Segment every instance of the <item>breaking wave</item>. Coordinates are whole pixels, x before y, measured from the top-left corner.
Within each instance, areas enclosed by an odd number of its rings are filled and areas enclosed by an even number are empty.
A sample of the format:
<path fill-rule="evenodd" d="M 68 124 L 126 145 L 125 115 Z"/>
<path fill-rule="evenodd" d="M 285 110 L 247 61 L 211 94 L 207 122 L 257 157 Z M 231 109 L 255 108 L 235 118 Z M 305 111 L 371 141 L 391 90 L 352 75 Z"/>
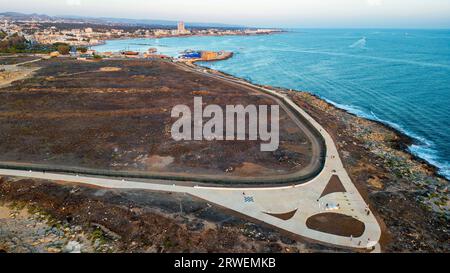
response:
<path fill-rule="evenodd" d="M 367 49 L 366 44 L 367 46 L 367 41 L 366 37 L 364 37 L 362 38 L 351 45 L 348 47 L 352 48 Z"/>
<path fill-rule="evenodd" d="M 444 162 L 441 162 L 438 155 L 436 151 L 436 145 L 432 142 L 416 134 L 393 122 L 381 119 L 376 114 L 371 111 L 369 113 L 363 110 L 358 107 L 337 103 L 331 100 L 322 97 L 320 98 L 324 100 L 338 108 L 342 109 L 350 113 L 360 117 L 378 122 L 386 125 L 412 138 L 416 142 L 408 147 L 409 152 L 418 157 L 424 160 L 430 164 L 437 167 L 440 174 L 446 177 L 450 177 L 450 165 Z"/>

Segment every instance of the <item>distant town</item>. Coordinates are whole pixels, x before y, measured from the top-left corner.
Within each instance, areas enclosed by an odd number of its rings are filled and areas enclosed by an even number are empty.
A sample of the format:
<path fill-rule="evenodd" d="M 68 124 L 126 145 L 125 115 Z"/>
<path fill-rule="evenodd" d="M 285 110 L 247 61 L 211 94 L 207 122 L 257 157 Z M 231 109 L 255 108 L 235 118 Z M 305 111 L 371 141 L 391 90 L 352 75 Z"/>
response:
<path fill-rule="evenodd" d="M 105 40 L 135 38 L 157 38 L 187 36 L 211 36 L 234 35 L 260 35 L 269 34 L 281 31 L 277 29 L 232 28 L 217 28 L 199 27 L 187 28 L 184 22 L 178 22 L 177 27 L 171 26 L 150 26 L 107 24 L 94 24 L 83 21 L 75 21 L 71 19 L 54 19 L 38 20 L 29 18 L 14 20 L 10 18 L 0 16 L 1 28 L 1 33 L 0 37 L 2 40 L 13 35 L 23 36 L 28 42 L 49 45 L 59 43 L 66 43 L 75 46 L 92 46 L 102 44 Z"/>

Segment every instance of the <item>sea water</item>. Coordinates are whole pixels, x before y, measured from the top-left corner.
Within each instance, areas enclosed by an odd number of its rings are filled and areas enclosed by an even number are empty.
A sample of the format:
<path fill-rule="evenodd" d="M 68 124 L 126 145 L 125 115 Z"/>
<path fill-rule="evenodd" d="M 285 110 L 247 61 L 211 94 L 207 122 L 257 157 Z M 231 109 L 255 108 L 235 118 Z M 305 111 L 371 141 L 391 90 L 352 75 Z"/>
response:
<path fill-rule="evenodd" d="M 439 168 L 442 174 L 450 179 L 450 30 L 399 30 L 375 29 L 357 30 L 353 29 L 341 30 L 295 29 L 281 34 L 254 36 L 190 37 L 178 38 L 114 40 L 93 48 L 99 51 L 117 51 L 126 50 L 145 51 L 151 47 L 157 48 L 160 53 L 175 56 L 186 49 L 201 50 L 226 50 L 235 52 L 234 58 L 224 61 L 200 64 L 261 84 L 270 85 L 311 92 L 341 108 L 360 116 L 385 123 L 414 138 L 417 142 L 409 148 L 411 152 L 426 160 Z"/>

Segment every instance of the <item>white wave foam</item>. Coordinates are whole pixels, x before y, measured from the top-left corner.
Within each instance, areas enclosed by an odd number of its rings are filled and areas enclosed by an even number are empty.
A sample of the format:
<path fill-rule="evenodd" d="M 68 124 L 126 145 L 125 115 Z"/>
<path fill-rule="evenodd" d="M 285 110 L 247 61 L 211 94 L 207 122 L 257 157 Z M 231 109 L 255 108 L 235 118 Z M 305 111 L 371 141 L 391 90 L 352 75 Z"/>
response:
<path fill-rule="evenodd" d="M 412 132 L 393 122 L 387 121 L 380 118 L 372 111 L 368 113 L 358 107 L 342 104 L 337 103 L 331 100 L 325 98 L 321 98 L 333 105 L 349 112 L 360 117 L 379 122 L 387 125 L 393 128 L 418 141 L 419 142 L 408 147 L 409 152 L 431 164 L 439 169 L 439 173 L 444 176 L 448 179 L 450 179 L 450 164 L 440 161 L 437 151 L 433 142 L 418 135 Z"/>
<path fill-rule="evenodd" d="M 450 179 L 450 165 L 447 161 L 447 163 L 443 163 L 439 161 L 439 158 L 437 154 L 435 149 L 431 148 L 427 145 L 412 145 L 409 147 L 409 151 L 413 154 L 421 158 L 430 164 L 435 166 L 439 169 L 439 173 L 444 176 L 448 179 Z"/>
<path fill-rule="evenodd" d="M 367 40 L 366 37 L 364 37 L 362 38 L 351 45 L 348 47 L 353 48 L 366 49 Z"/>

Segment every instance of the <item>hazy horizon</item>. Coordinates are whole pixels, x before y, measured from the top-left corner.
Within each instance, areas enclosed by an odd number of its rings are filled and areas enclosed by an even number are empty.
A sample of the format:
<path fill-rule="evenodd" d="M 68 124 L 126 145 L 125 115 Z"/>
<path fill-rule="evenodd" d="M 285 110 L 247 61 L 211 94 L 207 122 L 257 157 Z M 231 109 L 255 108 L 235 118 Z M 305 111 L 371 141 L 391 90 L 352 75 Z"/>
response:
<path fill-rule="evenodd" d="M 431 1 L 411 0 L 345 0 L 338 1 L 332 0 L 313 1 L 309 0 L 280 0 L 276 1 L 260 0 L 248 0 L 244 1 L 232 0 L 192 0 L 188 1 L 176 0 L 167 0 L 162 3 L 156 3 L 143 0 L 97 0 L 93 1 L 81 0 L 42 0 L 38 1 L 24 0 L 8 1 L 0 0 L 3 7 L 2 12 L 14 12 L 46 14 L 52 16 L 76 16 L 121 18 L 147 20 L 162 20 L 210 23 L 215 23 L 261 27 L 300 28 L 450 28 L 450 0 L 435 0 Z"/>

